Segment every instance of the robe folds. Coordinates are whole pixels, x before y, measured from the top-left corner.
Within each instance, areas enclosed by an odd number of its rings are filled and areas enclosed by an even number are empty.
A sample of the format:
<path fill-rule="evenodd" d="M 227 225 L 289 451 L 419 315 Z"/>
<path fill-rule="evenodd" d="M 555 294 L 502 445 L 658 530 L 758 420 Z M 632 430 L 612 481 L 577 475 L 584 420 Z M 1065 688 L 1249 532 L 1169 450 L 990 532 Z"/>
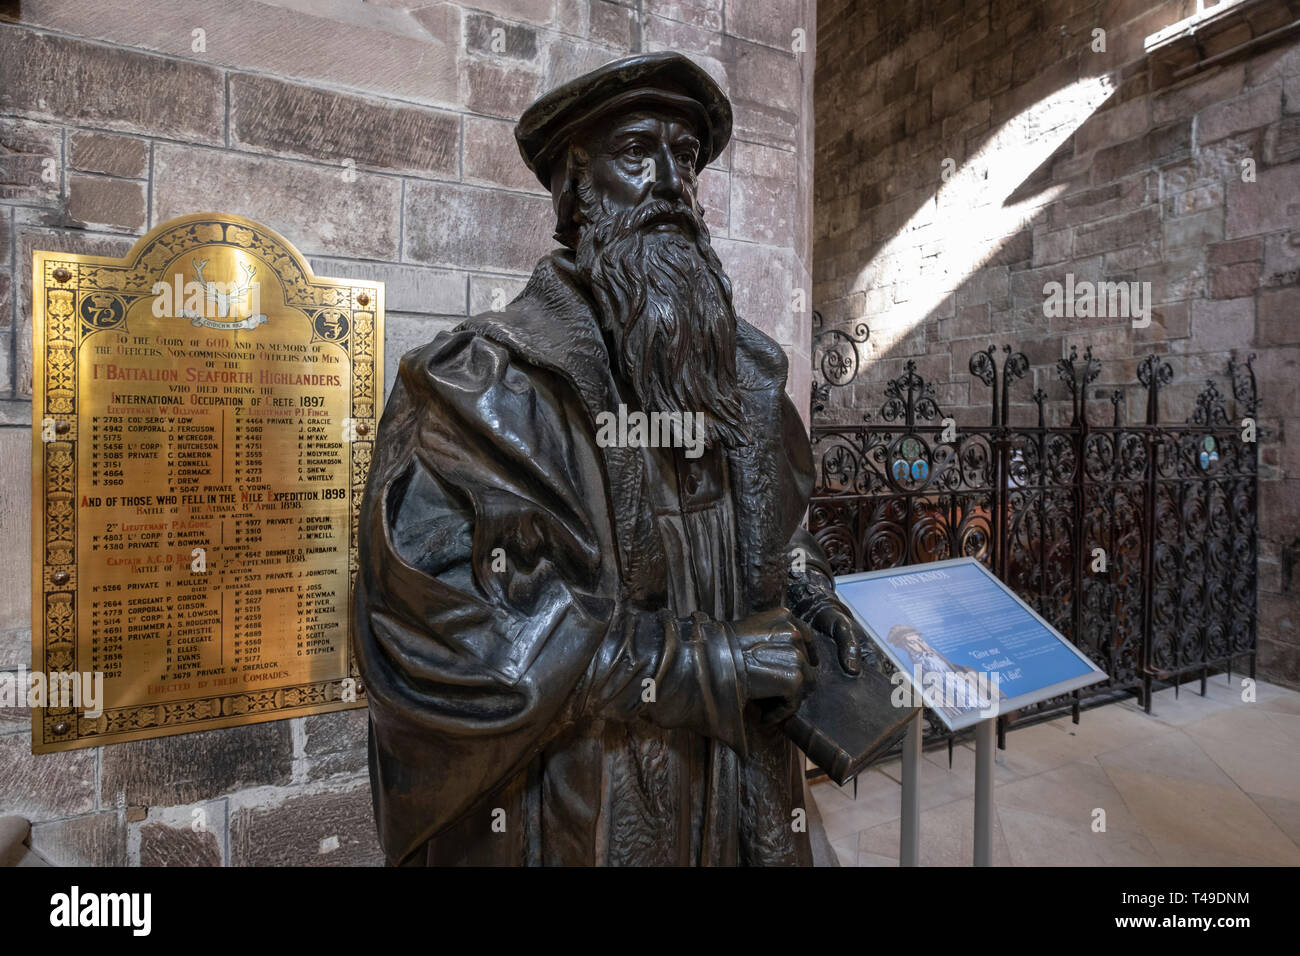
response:
<path fill-rule="evenodd" d="M 597 442 L 597 416 L 624 402 L 591 301 L 566 250 L 542 258 L 522 294 L 502 311 L 477 316 L 405 355 L 378 430 L 361 516 L 353 646 L 369 704 L 372 795 L 381 844 L 395 865 L 810 865 L 808 834 L 792 823 L 804 805 L 803 760 L 797 749 L 746 702 L 744 664 L 724 622 L 790 603 L 791 590 L 831 590 L 830 572 L 820 551 L 800 525 L 812 484 L 811 453 L 803 423 L 785 392 L 786 358 L 776 343 L 742 320 L 737 331 L 738 384 L 751 442 L 734 450 L 717 448 L 699 462 L 714 498 L 687 508 L 701 483 L 692 475 L 665 498 L 666 481 L 683 462 Z M 809 556 L 806 574 L 792 574 L 791 550 L 798 545 Z"/>

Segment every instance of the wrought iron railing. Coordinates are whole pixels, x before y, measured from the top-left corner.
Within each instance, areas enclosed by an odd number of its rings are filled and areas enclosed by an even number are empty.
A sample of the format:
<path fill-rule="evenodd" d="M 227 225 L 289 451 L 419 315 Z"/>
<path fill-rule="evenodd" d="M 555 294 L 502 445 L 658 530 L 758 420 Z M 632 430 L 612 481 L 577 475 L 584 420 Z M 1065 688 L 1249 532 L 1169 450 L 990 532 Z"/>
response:
<path fill-rule="evenodd" d="M 999 724 L 1045 717 L 1123 696 L 1136 695 L 1149 713 L 1153 689 L 1200 677 L 1202 694 L 1208 674 L 1243 662 L 1254 677 L 1256 648 L 1257 457 L 1253 431 L 1258 402 L 1252 359 L 1228 361 L 1234 416 L 1214 381 L 1207 382 L 1188 421 L 1171 425 L 1160 421 L 1160 390 L 1172 380 L 1171 366 L 1155 354 L 1140 363 L 1137 376 L 1146 398 L 1145 422 L 1135 425 L 1122 422 L 1123 392 L 1110 392 L 1107 424 L 1090 421 L 1089 389 L 1102 368 L 1089 349 L 1058 361 L 1057 373 L 1069 392 L 1072 416 L 1068 426 L 1048 426 L 1043 389 L 1032 392 L 1038 422 L 1030 427 L 1009 424 L 1010 392 L 1030 369 L 1026 356 L 1003 346 L 1001 368 L 994 346 L 971 357 L 969 372 L 990 391 L 989 425 L 954 429 L 912 361 L 885 387 L 883 404 L 856 425 L 817 422 L 833 387 L 851 385 L 858 367 L 846 357 L 831 363 L 838 376 L 827 376 L 826 352 L 851 350 L 825 331 L 816 342 L 822 381 L 814 384 L 813 448 L 817 474 L 808 524 L 839 574 L 967 556 L 977 557 L 1108 673 L 1108 681 L 1042 704 Z M 859 337 L 838 333 L 850 344 L 866 339 L 863 325 Z"/>

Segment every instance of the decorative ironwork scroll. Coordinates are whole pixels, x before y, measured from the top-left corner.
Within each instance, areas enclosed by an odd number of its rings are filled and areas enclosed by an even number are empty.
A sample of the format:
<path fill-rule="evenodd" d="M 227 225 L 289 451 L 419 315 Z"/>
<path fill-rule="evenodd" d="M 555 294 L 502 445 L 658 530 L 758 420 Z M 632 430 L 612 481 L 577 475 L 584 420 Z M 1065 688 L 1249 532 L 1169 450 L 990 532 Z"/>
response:
<path fill-rule="evenodd" d="M 812 380 L 812 406 L 814 411 L 825 411 L 831 388 L 845 386 L 853 382 L 860 368 L 858 346 L 866 343 L 869 337 L 869 329 L 866 323 L 858 323 L 851 332 L 839 329 L 823 329 L 823 317 L 819 311 L 814 310 L 812 316 L 813 320 L 814 342 L 813 367 L 820 371 L 822 381 Z"/>

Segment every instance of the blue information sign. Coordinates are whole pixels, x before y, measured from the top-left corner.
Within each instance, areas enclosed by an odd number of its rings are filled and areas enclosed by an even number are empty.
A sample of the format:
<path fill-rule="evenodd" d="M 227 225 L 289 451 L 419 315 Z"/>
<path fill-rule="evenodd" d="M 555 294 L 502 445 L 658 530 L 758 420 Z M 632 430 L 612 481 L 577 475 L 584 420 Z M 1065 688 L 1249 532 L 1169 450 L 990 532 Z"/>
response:
<path fill-rule="evenodd" d="M 897 669 L 895 694 L 900 706 L 926 705 L 954 730 L 1105 679 L 1107 675 L 974 558 L 958 559 L 837 577 L 836 590 Z"/>

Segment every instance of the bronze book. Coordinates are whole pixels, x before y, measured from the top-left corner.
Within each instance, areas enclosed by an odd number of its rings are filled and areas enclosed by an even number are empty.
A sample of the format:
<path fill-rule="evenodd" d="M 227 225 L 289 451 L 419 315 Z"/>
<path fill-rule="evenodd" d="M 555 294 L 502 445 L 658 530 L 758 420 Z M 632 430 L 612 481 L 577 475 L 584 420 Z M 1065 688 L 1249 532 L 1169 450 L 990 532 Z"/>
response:
<path fill-rule="evenodd" d="M 914 707 L 896 707 L 891 702 L 892 684 L 876 667 L 865 662 L 858 676 L 847 675 L 840 666 L 835 645 L 829 637 L 815 632 L 818 660 L 816 684 L 796 713 L 784 724 L 784 731 L 819 769 L 824 770 L 834 782 L 841 785 L 882 757 L 905 735 L 908 723 L 918 710 Z"/>

